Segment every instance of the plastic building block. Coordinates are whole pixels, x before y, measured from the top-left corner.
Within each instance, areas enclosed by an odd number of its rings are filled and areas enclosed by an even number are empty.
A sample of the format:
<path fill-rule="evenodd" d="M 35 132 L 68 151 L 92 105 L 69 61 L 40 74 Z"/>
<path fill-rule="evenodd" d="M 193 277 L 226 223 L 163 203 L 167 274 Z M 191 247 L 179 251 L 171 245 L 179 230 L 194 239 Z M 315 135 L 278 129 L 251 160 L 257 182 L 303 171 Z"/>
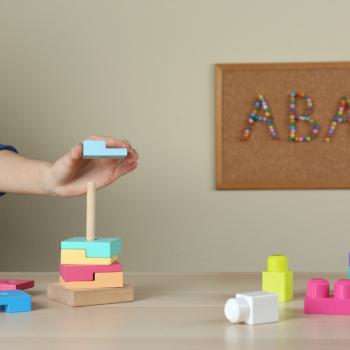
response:
<path fill-rule="evenodd" d="M 134 291 L 132 286 L 126 285 L 120 288 L 110 288 L 88 289 L 66 289 L 59 283 L 52 283 L 48 285 L 47 295 L 49 299 L 66 305 L 77 307 L 81 306 L 85 306 L 107 304 L 127 302 L 130 302 L 134 300 Z"/>
<path fill-rule="evenodd" d="M 340 315 L 350 315 L 350 280 L 346 279 L 338 279 L 334 285 L 334 294 L 332 297 L 329 292 L 329 283 L 327 279 L 313 278 L 308 281 L 307 289 L 307 293 L 304 299 L 304 314 L 317 314 Z"/>
<path fill-rule="evenodd" d="M 114 263 L 110 265 L 60 265 L 60 275 L 65 282 L 80 281 L 94 281 L 94 273 L 107 272 L 122 272 L 122 265 L 118 263 Z"/>
<path fill-rule="evenodd" d="M 5 290 L 19 290 L 17 289 L 23 290 L 27 289 L 35 287 L 34 286 L 34 280 L 29 280 L 9 279 L 0 279 L 0 291 Z"/>
<path fill-rule="evenodd" d="M 273 255 L 268 257 L 267 262 L 267 271 L 262 272 L 262 289 L 263 291 L 275 293 L 279 295 L 279 302 L 285 302 L 293 299 L 293 272 L 288 269 L 288 258 L 283 255 Z"/>
<path fill-rule="evenodd" d="M 6 291 L 0 291 L 0 306 L 5 312 L 10 313 L 27 312 L 31 311 L 31 302 L 32 296 L 20 290 L 8 290 Z"/>
<path fill-rule="evenodd" d="M 225 305 L 224 310 L 225 315 L 228 320 L 233 323 L 238 323 L 243 322 L 251 325 L 264 323 L 277 322 L 279 318 L 279 303 L 277 294 L 259 291 L 252 292 L 236 294 L 236 298 L 232 298 L 228 299 Z"/>
<path fill-rule="evenodd" d="M 114 287 L 116 288 L 123 287 L 123 272 L 111 272 L 107 273 L 94 273 L 94 281 L 76 281 L 68 282 L 64 281 L 60 275 L 60 282 L 63 287 L 69 289 L 75 289 L 98 288 L 110 288 Z"/>
<path fill-rule="evenodd" d="M 121 252 L 122 242 L 121 238 L 115 237 L 97 238 L 92 241 L 87 241 L 85 237 L 73 237 L 68 239 L 61 242 L 61 249 L 67 249 L 82 250 L 82 249 L 86 250 L 86 256 L 90 258 L 109 258 L 117 255 Z"/>
<path fill-rule="evenodd" d="M 118 257 L 114 256 L 109 258 L 90 258 L 86 257 L 86 252 L 85 250 L 63 249 L 61 251 L 61 264 L 68 264 L 91 265 L 109 265 L 113 263 L 118 261 Z"/>
<path fill-rule="evenodd" d="M 104 140 L 86 140 L 84 141 L 83 142 L 83 158 L 87 159 L 98 158 L 123 158 L 127 156 L 128 152 L 127 148 L 108 148 L 106 145 L 106 141 Z"/>

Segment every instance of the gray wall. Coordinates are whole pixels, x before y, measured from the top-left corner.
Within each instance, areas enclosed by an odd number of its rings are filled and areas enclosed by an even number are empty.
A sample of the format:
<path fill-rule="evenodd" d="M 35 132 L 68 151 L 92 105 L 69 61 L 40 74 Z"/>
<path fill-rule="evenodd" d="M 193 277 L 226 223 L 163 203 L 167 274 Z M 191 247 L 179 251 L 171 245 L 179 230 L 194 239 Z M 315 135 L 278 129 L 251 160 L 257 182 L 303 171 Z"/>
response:
<path fill-rule="evenodd" d="M 76 143 L 91 134 L 105 134 L 129 139 L 140 152 L 140 163 L 137 171 L 98 193 L 98 232 L 102 235 L 121 235 L 124 239 L 124 250 L 121 258 L 128 271 L 244 271 L 261 270 L 265 264 L 265 256 L 275 252 L 283 252 L 289 255 L 292 269 L 321 271 L 346 270 L 346 254 L 350 247 L 350 193 L 346 191 L 216 191 L 214 187 L 214 64 L 220 62 L 263 62 L 349 60 L 348 30 L 350 1 L 310 1 L 159 0 L 91 1 L 8 0 L 0 2 L 0 140 L 17 146 L 21 153 L 34 158 L 54 160 Z M 59 258 L 59 241 L 67 237 L 84 233 L 85 198 L 64 199 L 14 195 L 8 195 L 0 200 L 0 270 L 57 270 Z"/>

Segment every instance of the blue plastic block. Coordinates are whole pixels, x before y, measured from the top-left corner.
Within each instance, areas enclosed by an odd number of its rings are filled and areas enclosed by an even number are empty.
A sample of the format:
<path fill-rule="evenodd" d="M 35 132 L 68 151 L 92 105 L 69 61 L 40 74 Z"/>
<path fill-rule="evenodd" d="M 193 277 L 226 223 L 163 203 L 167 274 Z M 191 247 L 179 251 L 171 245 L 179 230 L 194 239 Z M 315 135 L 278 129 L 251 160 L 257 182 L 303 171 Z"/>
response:
<path fill-rule="evenodd" d="M 68 239 L 61 242 L 61 249 L 65 249 L 86 250 L 86 256 L 93 258 L 108 258 L 117 255 L 121 252 L 122 242 L 121 238 L 115 237 L 96 238 L 95 240 L 91 241 L 87 241 L 85 237 L 73 237 Z"/>
<path fill-rule="evenodd" d="M 83 142 L 83 158 L 87 159 L 96 158 L 123 158 L 127 156 L 128 152 L 127 148 L 107 148 L 106 145 L 106 141 L 102 140 L 86 140 L 84 141 Z"/>
<path fill-rule="evenodd" d="M 4 310 L 5 312 L 10 313 L 27 312 L 31 311 L 32 307 L 32 297 L 31 295 L 20 290 L 11 290 L 7 291 L 0 291 L 0 308 Z"/>

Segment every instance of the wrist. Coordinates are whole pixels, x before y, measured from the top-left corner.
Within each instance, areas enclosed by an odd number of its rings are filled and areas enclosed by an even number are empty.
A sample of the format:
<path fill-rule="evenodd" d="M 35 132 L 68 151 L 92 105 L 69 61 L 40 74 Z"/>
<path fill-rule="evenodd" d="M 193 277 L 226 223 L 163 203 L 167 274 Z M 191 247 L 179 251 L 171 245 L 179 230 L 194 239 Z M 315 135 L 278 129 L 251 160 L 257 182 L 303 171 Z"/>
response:
<path fill-rule="evenodd" d="M 40 170 L 41 175 L 40 176 L 42 180 L 41 182 L 42 186 L 42 190 L 44 195 L 54 196 L 58 196 L 57 191 L 57 187 L 54 180 L 53 176 L 52 171 L 53 164 L 49 162 L 42 162 L 41 171 Z"/>

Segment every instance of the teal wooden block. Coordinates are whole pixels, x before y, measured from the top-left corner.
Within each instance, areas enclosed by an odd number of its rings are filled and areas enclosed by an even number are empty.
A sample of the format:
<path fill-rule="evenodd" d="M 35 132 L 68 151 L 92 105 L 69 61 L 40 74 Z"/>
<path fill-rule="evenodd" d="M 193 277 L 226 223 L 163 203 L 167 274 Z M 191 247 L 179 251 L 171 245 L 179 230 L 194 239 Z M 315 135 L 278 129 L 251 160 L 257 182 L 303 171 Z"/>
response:
<path fill-rule="evenodd" d="M 117 255 L 121 252 L 122 244 L 121 238 L 115 237 L 96 238 L 95 240 L 91 241 L 87 241 L 85 237 L 73 237 L 68 239 L 61 242 L 61 249 L 86 250 L 86 256 L 93 258 L 108 258 Z"/>
<path fill-rule="evenodd" d="M 128 152 L 127 148 L 110 148 L 106 147 L 106 141 L 102 140 L 86 140 L 84 141 L 83 142 L 83 158 L 87 159 L 98 158 L 123 158 L 127 156 Z"/>
<path fill-rule="evenodd" d="M 32 308 L 32 297 L 30 294 L 26 293 L 21 290 L 10 290 L 6 291 L 0 291 L 0 308 L 4 310 L 5 312 L 10 313 L 29 312 Z"/>

